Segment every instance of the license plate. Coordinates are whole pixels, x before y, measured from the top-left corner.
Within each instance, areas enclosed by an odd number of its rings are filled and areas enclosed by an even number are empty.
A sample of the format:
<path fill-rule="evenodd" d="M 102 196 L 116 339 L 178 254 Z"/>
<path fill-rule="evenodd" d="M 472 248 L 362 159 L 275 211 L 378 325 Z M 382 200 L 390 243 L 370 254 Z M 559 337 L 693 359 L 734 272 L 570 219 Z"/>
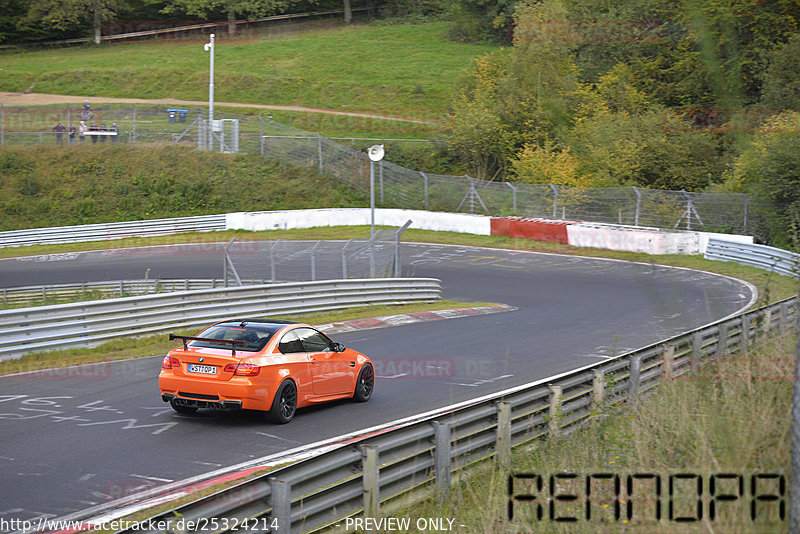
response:
<path fill-rule="evenodd" d="M 192 364 L 188 364 L 188 372 L 193 373 L 205 374 L 216 375 L 216 366 L 204 365 Z"/>

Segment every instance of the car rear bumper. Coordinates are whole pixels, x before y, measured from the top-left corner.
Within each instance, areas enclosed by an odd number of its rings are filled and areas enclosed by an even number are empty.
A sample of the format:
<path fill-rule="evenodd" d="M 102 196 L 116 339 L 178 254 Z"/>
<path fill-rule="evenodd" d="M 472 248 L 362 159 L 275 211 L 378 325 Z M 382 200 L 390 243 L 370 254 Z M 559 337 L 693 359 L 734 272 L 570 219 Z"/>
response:
<path fill-rule="evenodd" d="M 232 381 L 210 384 L 205 381 L 200 381 L 185 377 L 175 377 L 161 376 L 159 380 L 159 387 L 162 398 L 165 402 L 175 399 L 182 405 L 189 407 L 220 409 L 245 409 L 266 411 L 270 409 L 272 400 L 271 393 L 264 385 L 252 383 L 248 380 Z"/>

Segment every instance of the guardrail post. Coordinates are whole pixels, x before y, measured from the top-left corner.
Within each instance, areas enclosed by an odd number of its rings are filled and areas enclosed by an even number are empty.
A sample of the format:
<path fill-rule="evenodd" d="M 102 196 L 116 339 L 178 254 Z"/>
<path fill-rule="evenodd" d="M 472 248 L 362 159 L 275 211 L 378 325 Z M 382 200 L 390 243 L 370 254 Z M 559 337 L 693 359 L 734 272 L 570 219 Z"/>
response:
<path fill-rule="evenodd" d="M 379 510 L 379 486 L 378 449 L 375 445 L 362 445 L 363 480 L 364 502 L 364 517 L 377 517 Z"/>
<path fill-rule="evenodd" d="M 561 401 L 563 393 L 563 387 L 556 385 L 548 385 L 551 392 L 550 398 L 549 415 L 548 428 L 550 437 L 559 437 L 561 434 L 560 417 L 561 405 Z"/>
<path fill-rule="evenodd" d="M 772 327 L 772 313 L 771 309 L 767 309 L 764 314 L 763 325 L 763 333 L 768 334 Z"/>
<path fill-rule="evenodd" d="M 279 480 L 275 477 L 270 477 L 271 491 L 271 495 L 272 517 L 275 521 L 280 532 L 291 532 L 291 487 L 289 483 L 285 481 Z"/>
<path fill-rule="evenodd" d="M 630 362 L 629 391 L 629 399 L 630 405 L 635 407 L 638 403 L 638 399 L 640 387 L 641 356 L 637 355 L 631 357 Z"/>
<path fill-rule="evenodd" d="M 785 302 L 781 304 L 780 315 L 780 327 L 779 332 L 784 333 L 789 330 L 789 302 Z"/>
<path fill-rule="evenodd" d="M 726 322 L 719 325 L 718 332 L 719 337 L 717 347 L 717 357 L 721 357 L 725 355 L 728 347 L 728 336 L 729 328 Z"/>
<path fill-rule="evenodd" d="M 450 487 L 451 477 L 451 435 L 450 424 L 436 421 L 433 423 L 435 434 L 435 444 L 434 457 L 436 484 L 440 499 L 442 499 L 448 495 Z"/>
<path fill-rule="evenodd" d="M 750 317 L 748 313 L 744 313 L 741 318 L 741 327 L 740 342 L 743 349 L 748 349 L 750 345 Z"/>
<path fill-rule="evenodd" d="M 697 374 L 699 368 L 700 360 L 702 356 L 702 348 L 703 338 L 702 333 L 698 331 L 692 335 L 692 347 L 690 355 L 690 367 L 692 374 Z"/>
<path fill-rule="evenodd" d="M 510 403 L 503 401 L 497 401 L 497 408 L 496 455 L 496 459 L 501 468 L 505 470 L 510 469 L 511 463 L 511 407 Z"/>
<path fill-rule="evenodd" d="M 605 372 L 599 369 L 593 370 L 592 387 L 593 394 L 592 401 L 592 411 L 596 413 L 601 412 L 603 408 L 605 392 Z"/>
<path fill-rule="evenodd" d="M 672 380 L 674 376 L 674 364 L 675 346 L 667 343 L 663 348 L 662 357 L 661 374 L 662 380 Z"/>

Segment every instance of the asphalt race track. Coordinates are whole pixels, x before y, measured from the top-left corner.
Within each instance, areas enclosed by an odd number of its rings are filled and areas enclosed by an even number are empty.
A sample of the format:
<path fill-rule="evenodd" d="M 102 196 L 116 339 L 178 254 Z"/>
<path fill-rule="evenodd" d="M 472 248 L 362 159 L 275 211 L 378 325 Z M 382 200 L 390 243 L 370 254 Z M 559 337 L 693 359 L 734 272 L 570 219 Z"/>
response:
<path fill-rule="evenodd" d="M 404 274 L 442 279 L 446 299 L 503 303 L 517 307 L 516 311 L 340 334 L 333 338 L 373 357 L 378 375 L 374 397 L 365 405 L 346 402 L 299 411 L 292 423 L 280 427 L 264 422 L 257 413 L 179 415 L 160 399 L 156 380 L 162 357 L 154 357 L 0 378 L 0 518 L 28 520 L 42 516 L 60 517 L 143 490 L 452 404 L 586 365 L 722 318 L 747 306 L 754 296 L 747 285 L 728 278 L 689 270 L 597 259 L 464 247 L 404 244 L 403 257 Z M 64 254 L 24 259 L 0 260 L 0 286 L 13 286 L 133 278 L 171 278 L 208 278 L 221 276 L 222 246 L 182 246 Z"/>

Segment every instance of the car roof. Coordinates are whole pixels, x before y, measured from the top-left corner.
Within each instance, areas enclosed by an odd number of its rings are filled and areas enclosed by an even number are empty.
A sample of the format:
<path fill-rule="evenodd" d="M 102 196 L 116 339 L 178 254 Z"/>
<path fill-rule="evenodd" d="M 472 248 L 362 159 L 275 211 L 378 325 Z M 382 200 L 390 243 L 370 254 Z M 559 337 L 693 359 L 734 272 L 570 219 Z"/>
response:
<path fill-rule="evenodd" d="M 275 328 L 276 330 L 284 326 L 294 324 L 302 324 L 292 321 L 264 318 L 250 318 L 240 319 L 229 319 L 220 321 L 215 325 L 224 325 L 228 324 L 235 325 L 241 325 L 243 324 L 257 326 L 266 326 Z"/>

